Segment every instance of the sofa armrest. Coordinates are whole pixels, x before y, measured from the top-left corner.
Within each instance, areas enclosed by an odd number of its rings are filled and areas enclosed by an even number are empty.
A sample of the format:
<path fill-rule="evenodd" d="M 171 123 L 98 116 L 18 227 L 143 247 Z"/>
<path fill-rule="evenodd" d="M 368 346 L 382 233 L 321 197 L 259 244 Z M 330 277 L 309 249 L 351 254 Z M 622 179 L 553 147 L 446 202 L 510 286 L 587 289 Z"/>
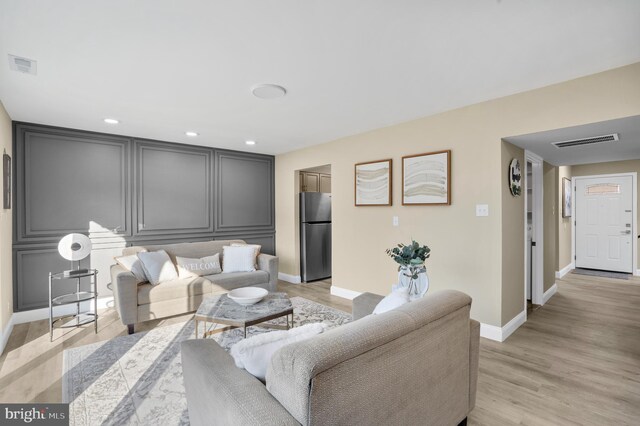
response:
<path fill-rule="evenodd" d="M 257 258 L 257 262 L 258 270 L 266 271 L 269 275 L 269 291 L 276 291 L 278 276 L 278 268 L 279 260 L 277 256 L 267 255 L 269 254 L 260 253 Z"/>
<path fill-rule="evenodd" d="M 479 365 L 479 351 L 480 329 L 480 324 L 477 320 L 470 319 L 470 346 L 469 357 L 470 355 L 469 364 L 469 412 L 474 408 L 476 399 L 477 384 Z"/>
<path fill-rule="evenodd" d="M 233 358 L 213 340 L 204 339 L 182 341 L 181 347 L 183 375 L 186 392 L 190 423 L 195 426 L 200 425 L 300 425 L 269 392 L 260 381 L 245 371 L 236 367 Z"/>
<path fill-rule="evenodd" d="M 352 302 L 352 319 L 356 320 L 366 316 L 372 313 L 376 306 L 384 297 L 376 294 L 365 292 L 354 298 Z"/>
<path fill-rule="evenodd" d="M 121 320 L 124 325 L 132 325 L 137 323 L 137 291 L 138 283 L 136 278 L 132 273 L 121 266 L 117 264 L 111 266 L 111 277 L 112 289 L 114 296 L 115 306 Z"/>

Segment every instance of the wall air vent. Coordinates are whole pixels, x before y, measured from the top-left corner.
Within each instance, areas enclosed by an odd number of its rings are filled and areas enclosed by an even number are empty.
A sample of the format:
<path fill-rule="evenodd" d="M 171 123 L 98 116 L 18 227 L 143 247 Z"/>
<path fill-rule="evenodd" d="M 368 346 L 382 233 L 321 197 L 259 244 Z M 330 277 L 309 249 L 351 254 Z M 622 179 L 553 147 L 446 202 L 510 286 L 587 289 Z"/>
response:
<path fill-rule="evenodd" d="M 21 57 L 16 56 L 9 54 L 9 61 L 10 69 L 16 71 L 28 74 L 37 75 L 37 61 Z"/>
<path fill-rule="evenodd" d="M 618 141 L 619 137 L 617 133 L 612 134 L 593 137 L 577 139 L 565 141 L 555 142 L 551 143 L 557 148 L 564 148 L 580 146 Z"/>

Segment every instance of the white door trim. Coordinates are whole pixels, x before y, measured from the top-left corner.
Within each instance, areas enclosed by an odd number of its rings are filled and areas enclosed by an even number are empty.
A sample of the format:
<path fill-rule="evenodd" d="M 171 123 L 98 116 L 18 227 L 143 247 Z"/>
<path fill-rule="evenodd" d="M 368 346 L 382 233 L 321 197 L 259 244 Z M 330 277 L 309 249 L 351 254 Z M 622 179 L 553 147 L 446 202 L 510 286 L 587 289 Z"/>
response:
<path fill-rule="evenodd" d="M 543 289 L 544 272 L 543 267 L 544 256 L 543 225 L 543 158 L 529 151 L 525 150 L 525 157 L 524 172 L 525 180 L 528 172 L 527 162 L 531 162 L 532 166 L 532 174 L 533 188 L 532 195 L 534 230 L 532 237 L 536 244 L 532 249 L 533 257 L 534 261 L 532 267 L 533 272 L 531 298 L 532 303 L 541 305 L 544 304 Z M 529 259 L 527 255 L 527 221 L 528 201 L 525 193 L 524 222 L 525 265 L 524 280 L 524 311 L 526 320 L 527 300 L 527 276 L 529 268 Z"/>
<path fill-rule="evenodd" d="M 632 244 L 632 259 L 633 265 L 632 270 L 634 275 L 640 275 L 640 271 L 638 269 L 638 256 L 637 252 L 638 248 L 638 239 L 637 226 L 638 222 L 637 185 L 637 172 L 629 172 L 625 173 L 619 173 L 595 175 L 572 177 L 572 187 L 574 190 L 574 205 L 577 194 L 575 190 L 576 186 L 576 180 L 580 179 L 603 178 L 632 176 L 632 204 L 633 214 L 632 233 L 634 244 Z M 572 231 L 572 257 L 574 265 L 576 258 L 576 249 L 575 245 L 576 237 L 576 223 L 574 215 L 571 221 Z M 572 208 L 574 214 L 575 216 L 575 208 Z"/>

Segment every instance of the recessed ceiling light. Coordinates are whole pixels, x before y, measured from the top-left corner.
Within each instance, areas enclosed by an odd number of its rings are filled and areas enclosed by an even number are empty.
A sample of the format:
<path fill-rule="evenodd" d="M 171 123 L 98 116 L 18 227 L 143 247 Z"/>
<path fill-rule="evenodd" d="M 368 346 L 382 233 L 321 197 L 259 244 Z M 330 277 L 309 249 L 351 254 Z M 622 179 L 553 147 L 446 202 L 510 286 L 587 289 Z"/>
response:
<path fill-rule="evenodd" d="M 105 123 L 110 124 L 118 124 L 119 122 L 119 120 L 111 118 L 105 118 L 104 121 Z"/>
<path fill-rule="evenodd" d="M 256 143 L 256 142 L 252 140 L 249 140 L 245 141 L 245 144 L 248 145 L 255 145 Z"/>
<path fill-rule="evenodd" d="M 199 135 L 197 132 L 189 131 L 185 132 L 186 135 L 190 137 L 195 137 Z"/>
<path fill-rule="evenodd" d="M 251 90 L 254 96 L 263 99 L 273 99 L 283 97 L 287 92 L 285 88 L 281 86 L 273 84 L 261 84 L 254 86 Z"/>

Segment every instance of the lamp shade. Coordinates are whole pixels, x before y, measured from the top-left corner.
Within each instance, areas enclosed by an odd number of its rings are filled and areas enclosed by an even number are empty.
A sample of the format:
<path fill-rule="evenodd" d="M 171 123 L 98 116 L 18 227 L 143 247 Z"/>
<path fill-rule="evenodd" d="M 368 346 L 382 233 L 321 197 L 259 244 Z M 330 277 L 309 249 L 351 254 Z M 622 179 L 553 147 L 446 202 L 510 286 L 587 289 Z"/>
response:
<path fill-rule="evenodd" d="M 90 240 L 87 236 L 77 233 L 71 233 L 61 239 L 58 245 L 58 250 L 61 256 L 66 259 L 72 261 L 78 261 L 87 257 L 91 252 L 92 245 Z"/>

